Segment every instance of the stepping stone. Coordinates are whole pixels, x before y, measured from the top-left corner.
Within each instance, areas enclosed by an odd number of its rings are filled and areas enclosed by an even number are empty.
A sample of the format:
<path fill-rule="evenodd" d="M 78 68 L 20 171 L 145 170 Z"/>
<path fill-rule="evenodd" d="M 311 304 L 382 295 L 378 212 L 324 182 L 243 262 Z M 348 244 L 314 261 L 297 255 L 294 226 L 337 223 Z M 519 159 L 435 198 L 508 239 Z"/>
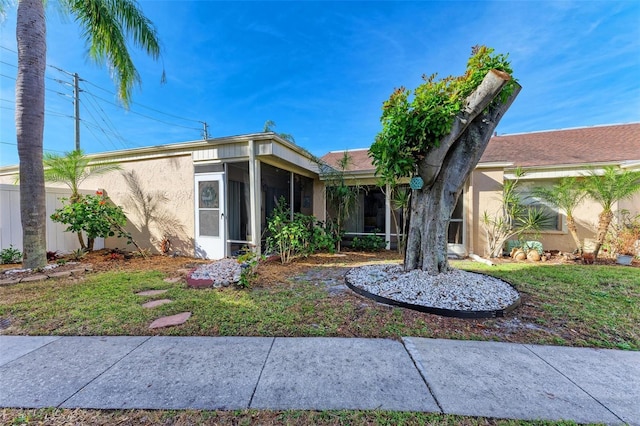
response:
<path fill-rule="evenodd" d="M 11 285 L 17 284 L 20 282 L 20 278 L 18 277 L 12 277 L 10 278 L 5 278 L 0 280 L 0 286 Z"/>
<path fill-rule="evenodd" d="M 35 275 L 34 275 L 23 277 L 20 282 L 23 283 L 34 282 L 41 281 L 45 280 L 49 278 L 47 275 L 39 274 Z"/>
<path fill-rule="evenodd" d="M 174 277 L 172 278 L 166 278 L 162 281 L 169 283 L 176 283 L 182 280 L 182 277 Z"/>
<path fill-rule="evenodd" d="M 142 307 L 147 308 L 152 308 L 163 305 L 164 304 L 170 303 L 173 301 L 169 299 L 159 299 L 161 300 L 156 300 L 148 302 L 143 304 Z"/>
<path fill-rule="evenodd" d="M 58 272 L 50 273 L 47 275 L 51 278 L 56 278 L 67 277 L 71 275 L 71 271 L 62 271 Z"/>
<path fill-rule="evenodd" d="M 148 291 L 143 291 L 136 293 L 136 295 L 141 296 L 153 296 L 163 294 L 169 291 L 167 290 L 146 290 Z"/>
<path fill-rule="evenodd" d="M 170 316 L 162 317 L 152 322 L 152 323 L 148 328 L 153 329 L 167 327 L 171 326 L 180 325 L 187 321 L 191 317 L 191 312 L 184 312 L 174 315 Z"/>

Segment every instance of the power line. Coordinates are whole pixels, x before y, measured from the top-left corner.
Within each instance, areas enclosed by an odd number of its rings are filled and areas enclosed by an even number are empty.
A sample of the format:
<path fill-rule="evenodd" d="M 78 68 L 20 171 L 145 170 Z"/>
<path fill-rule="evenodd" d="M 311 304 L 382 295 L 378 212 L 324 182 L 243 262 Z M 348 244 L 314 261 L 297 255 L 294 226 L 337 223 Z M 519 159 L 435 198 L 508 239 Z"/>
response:
<path fill-rule="evenodd" d="M 116 96 L 114 92 L 104 88 L 90 81 L 81 78 L 77 75 L 49 63 L 47 67 L 65 76 L 60 79 L 46 74 L 46 78 L 57 83 L 62 87 L 55 89 L 44 87 L 47 91 L 71 100 L 75 103 L 75 111 L 74 116 L 50 110 L 45 111 L 47 115 L 76 119 L 76 146 L 79 141 L 79 124 L 83 123 L 99 143 L 104 144 L 93 130 L 97 130 L 105 136 L 109 143 L 117 149 L 118 147 L 109 135 L 113 135 L 124 148 L 130 145 L 137 146 L 143 146 L 125 139 L 120 133 L 102 106 L 103 102 L 116 108 L 120 111 L 135 115 L 174 128 L 181 128 L 202 133 L 204 139 L 208 139 L 208 127 L 206 122 L 180 116 L 138 103 L 132 103 L 132 106 L 145 109 L 169 118 L 203 125 L 203 127 L 197 127 L 180 124 L 151 115 L 124 108 L 122 105 L 99 96 L 92 91 L 90 87 L 100 90 L 111 95 Z M 95 123 L 85 120 L 81 120 L 79 107 L 80 103 Z M 0 73 L 0 77 L 16 80 L 16 77 Z M 73 77 L 76 84 L 74 89 L 74 84 L 66 79 L 67 75 Z M 0 46 L 0 48 L 17 54 L 17 52 L 4 46 Z M 17 68 L 16 65 L 1 60 L 1 63 Z M 81 102 L 80 96 L 81 92 L 89 96 L 82 96 L 87 102 Z M 69 89 L 74 90 L 72 95 Z M 2 101 L 13 102 L 6 99 Z M 81 89 L 78 83 L 82 83 Z"/>
<path fill-rule="evenodd" d="M 142 108 L 170 117 L 186 121 L 198 123 L 202 123 L 202 121 L 197 120 L 189 118 L 183 117 L 170 113 L 165 112 L 145 105 L 137 102 L 131 102 L 131 105 L 135 105 Z M 97 85 L 93 83 L 88 80 L 80 78 L 80 81 L 86 83 L 107 93 L 114 96 L 116 95 L 114 92 Z"/>
<path fill-rule="evenodd" d="M 58 150 L 43 148 L 43 151 L 50 152 L 64 153 L 66 152 Z M 0 141 L 0 144 L 6 145 L 15 146 L 17 147 L 17 143 L 13 143 L 2 141 Z"/>
<path fill-rule="evenodd" d="M 200 131 L 199 128 L 190 127 L 182 125 L 170 123 L 138 112 L 131 110 L 129 112 L 151 120 L 165 124 L 170 126 L 179 127 L 191 130 L 195 130 Z M 121 106 L 115 103 L 96 95 L 92 95 L 97 99 L 102 100 L 102 101 L 119 108 L 123 108 Z"/>

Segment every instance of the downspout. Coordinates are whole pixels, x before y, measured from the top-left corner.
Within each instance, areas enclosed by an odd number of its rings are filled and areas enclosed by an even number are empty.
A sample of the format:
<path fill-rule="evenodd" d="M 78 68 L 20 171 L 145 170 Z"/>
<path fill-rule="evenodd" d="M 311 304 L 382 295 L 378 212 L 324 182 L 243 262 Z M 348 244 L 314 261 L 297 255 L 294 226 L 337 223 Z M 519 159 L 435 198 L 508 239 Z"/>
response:
<path fill-rule="evenodd" d="M 385 192 L 385 232 L 386 250 L 390 250 L 391 246 L 391 187 L 387 182 Z M 397 229 L 396 231 L 397 235 L 399 232 Z"/>

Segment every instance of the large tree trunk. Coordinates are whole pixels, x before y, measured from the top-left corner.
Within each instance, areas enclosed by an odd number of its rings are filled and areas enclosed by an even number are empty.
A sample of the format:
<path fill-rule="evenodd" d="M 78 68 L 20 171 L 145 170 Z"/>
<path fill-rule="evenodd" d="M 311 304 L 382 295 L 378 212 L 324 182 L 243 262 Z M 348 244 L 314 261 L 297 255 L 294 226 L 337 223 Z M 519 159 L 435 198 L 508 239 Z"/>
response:
<path fill-rule="evenodd" d="M 20 200 L 21 222 L 23 230 L 23 266 L 27 268 L 38 268 L 46 265 L 46 218 L 43 161 L 44 97 L 45 90 L 44 83 L 46 60 L 46 33 L 44 9 L 42 0 L 22 0 L 18 3 L 16 33 L 18 53 L 18 67 L 16 85 L 16 126 L 20 181 Z"/>
<path fill-rule="evenodd" d="M 420 190 L 415 190 L 412 197 L 412 206 L 405 260 L 405 270 L 421 269 L 432 274 L 438 274 L 449 270 L 447 255 L 448 228 L 452 212 L 467 180 L 480 159 L 498 123 L 515 99 L 521 88 L 517 84 L 511 96 L 503 103 L 491 103 L 510 79 L 508 74 L 498 71 L 493 71 L 488 73 L 482 83 L 467 100 L 467 107 L 458 115 L 449 135 L 442 139 L 438 147 L 428 152 L 426 157 L 418 163 L 418 172 L 424 181 L 424 187 Z"/>

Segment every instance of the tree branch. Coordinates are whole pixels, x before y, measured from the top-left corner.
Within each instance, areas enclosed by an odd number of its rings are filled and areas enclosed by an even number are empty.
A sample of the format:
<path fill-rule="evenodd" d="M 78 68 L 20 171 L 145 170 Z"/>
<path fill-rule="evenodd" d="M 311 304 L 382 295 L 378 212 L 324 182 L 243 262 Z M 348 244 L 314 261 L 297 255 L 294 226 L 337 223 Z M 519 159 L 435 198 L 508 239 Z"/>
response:
<path fill-rule="evenodd" d="M 482 82 L 465 101 L 466 104 L 464 108 L 455 118 L 450 133 L 441 140 L 439 146 L 434 148 L 428 152 L 425 158 L 418 163 L 418 173 L 422 177 L 425 186 L 431 186 L 442 167 L 443 161 L 450 149 L 465 131 L 471 122 L 498 96 L 502 89 L 511 78 L 509 74 L 498 70 L 492 70 L 487 73 Z"/>

